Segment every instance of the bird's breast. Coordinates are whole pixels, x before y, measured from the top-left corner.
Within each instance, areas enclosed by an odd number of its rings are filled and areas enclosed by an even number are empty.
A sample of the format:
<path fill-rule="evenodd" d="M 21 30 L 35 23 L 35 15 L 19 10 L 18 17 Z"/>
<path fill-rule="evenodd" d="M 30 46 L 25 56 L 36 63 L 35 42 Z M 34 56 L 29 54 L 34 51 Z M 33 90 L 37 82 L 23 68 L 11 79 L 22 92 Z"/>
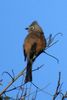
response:
<path fill-rule="evenodd" d="M 36 54 L 37 54 L 43 49 L 46 47 L 46 41 L 43 36 L 40 36 L 40 37 L 35 34 L 30 35 L 32 34 L 28 35 L 25 40 L 24 46 L 26 55 L 29 56 L 30 52 L 30 50 L 33 50 L 31 48 L 34 43 L 36 43 L 37 44 L 36 49 Z"/>

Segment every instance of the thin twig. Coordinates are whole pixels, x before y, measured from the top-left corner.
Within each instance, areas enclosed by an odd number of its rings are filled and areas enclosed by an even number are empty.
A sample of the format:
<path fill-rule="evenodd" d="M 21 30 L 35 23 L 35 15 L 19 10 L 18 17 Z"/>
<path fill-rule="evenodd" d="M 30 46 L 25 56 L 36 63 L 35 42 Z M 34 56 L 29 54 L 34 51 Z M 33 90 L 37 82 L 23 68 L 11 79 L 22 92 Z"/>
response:
<path fill-rule="evenodd" d="M 57 85 L 56 90 L 55 92 L 52 100 L 55 100 L 60 93 L 61 95 L 61 90 L 59 89 L 61 85 L 60 83 L 61 77 L 61 72 L 59 72 L 59 77 Z"/>
<path fill-rule="evenodd" d="M 50 95 L 50 96 L 54 96 L 52 94 L 48 93 L 48 92 L 43 90 L 43 89 L 40 88 L 32 82 L 31 82 L 33 85 L 34 86 L 40 91 L 44 93 L 46 93 Z"/>
<path fill-rule="evenodd" d="M 37 95 L 38 93 L 38 89 L 36 89 L 35 95 L 32 99 L 32 100 L 36 100 Z"/>
<path fill-rule="evenodd" d="M 13 81 L 12 81 L 4 88 L 0 94 L 0 97 L 4 92 L 5 94 L 5 92 L 16 80 L 21 76 L 22 76 L 26 68 L 25 66 L 24 70 L 23 70 L 15 77 Z"/>
<path fill-rule="evenodd" d="M 44 51 L 42 52 L 53 58 L 58 62 L 56 63 L 59 63 L 59 59 L 52 55 L 47 53 L 47 52 Z"/>
<path fill-rule="evenodd" d="M 1 74 L 3 75 L 4 74 L 8 74 L 12 80 L 13 81 L 14 81 L 14 77 L 8 72 L 6 72 L 6 71 Z"/>
<path fill-rule="evenodd" d="M 32 93 L 31 92 L 31 89 L 32 85 L 31 83 L 30 86 L 28 94 Z M 30 94 L 28 97 L 28 100 L 30 100 Z"/>
<path fill-rule="evenodd" d="M 36 67 L 38 68 L 31 70 L 34 71 L 41 69 L 44 65 L 45 64 L 41 65 L 40 67 Z"/>
<path fill-rule="evenodd" d="M 65 100 L 67 97 L 67 92 L 62 96 L 62 100 Z"/>

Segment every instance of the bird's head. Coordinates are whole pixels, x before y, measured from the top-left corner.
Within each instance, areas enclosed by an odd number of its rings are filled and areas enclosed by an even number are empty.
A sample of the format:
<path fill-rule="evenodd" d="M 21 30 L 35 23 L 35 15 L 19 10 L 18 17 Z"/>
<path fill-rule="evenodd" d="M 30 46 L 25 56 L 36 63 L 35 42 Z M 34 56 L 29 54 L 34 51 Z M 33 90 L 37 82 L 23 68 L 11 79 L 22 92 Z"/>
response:
<path fill-rule="evenodd" d="M 30 33 L 39 32 L 37 33 L 43 32 L 42 28 L 41 28 L 37 22 L 38 21 L 34 21 L 29 25 L 30 26 L 24 29 L 28 30 L 29 34 Z"/>

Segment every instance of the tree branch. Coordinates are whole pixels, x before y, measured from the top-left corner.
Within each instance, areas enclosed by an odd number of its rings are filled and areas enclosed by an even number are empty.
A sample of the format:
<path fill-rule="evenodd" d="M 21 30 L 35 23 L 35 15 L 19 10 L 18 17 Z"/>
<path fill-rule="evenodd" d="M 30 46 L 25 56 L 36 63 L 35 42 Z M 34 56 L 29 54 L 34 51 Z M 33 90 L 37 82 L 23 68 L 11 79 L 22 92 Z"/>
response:
<path fill-rule="evenodd" d="M 10 82 L 9 83 L 2 91 L 0 94 L 1 97 L 2 95 L 2 94 L 6 92 L 6 91 L 17 79 L 21 76 L 22 76 L 26 68 L 26 67 L 14 78 L 15 79 Z"/>
<path fill-rule="evenodd" d="M 53 97 L 53 100 L 55 100 L 60 93 L 61 95 L 61 88 L 60 90 L 61 83 L 60 85 L 61 76 L 61 72 L 59 72 L 59 77 L 57 85 L 56 90 Z"/>

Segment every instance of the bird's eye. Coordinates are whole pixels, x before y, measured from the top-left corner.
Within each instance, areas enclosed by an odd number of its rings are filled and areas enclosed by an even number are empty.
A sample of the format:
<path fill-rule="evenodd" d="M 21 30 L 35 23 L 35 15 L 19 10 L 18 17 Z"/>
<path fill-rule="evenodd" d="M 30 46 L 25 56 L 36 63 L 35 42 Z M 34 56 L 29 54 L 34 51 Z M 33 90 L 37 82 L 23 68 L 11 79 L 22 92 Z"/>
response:
<path fill-rule="evenodd" d="M 34 26 L 31 26 L 30 29 L 33 30 L 34 30 Z"/>

